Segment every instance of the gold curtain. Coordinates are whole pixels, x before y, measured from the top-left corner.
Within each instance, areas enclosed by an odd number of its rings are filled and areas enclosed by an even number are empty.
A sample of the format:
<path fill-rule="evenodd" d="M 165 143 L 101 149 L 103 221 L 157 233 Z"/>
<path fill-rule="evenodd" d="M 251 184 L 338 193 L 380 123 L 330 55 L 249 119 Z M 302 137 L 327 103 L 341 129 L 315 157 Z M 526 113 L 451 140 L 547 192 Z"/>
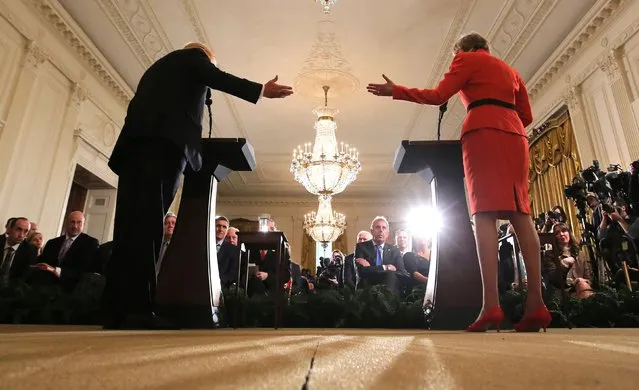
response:
<path fill-rule="evenodd" d="M 349 248 L 347 244 L 346 231 L 344 231 L 333 244 L 332 246 L 333 250 L 338 250 L 342 252 L 345 256 L 351 253 L 352 248 Z"/>
<path fill-rule="evenodd" d="M 314 276 L 316 272 L 316 245 L 320 245 L 313 240 L 304 230 L 303 232 L 302 255 L 301 264 L 301 268 L 309 268 Z M 339 250 L 346 255 L 350 253 L 347 246 L 346 234 L 344 232 L 332 245 L 333 250 Z M 330 252 L 326 254 L 330 257 Z"/>
<path fill-rule="evenodd" d="M 302 253 L 300 266 L 303 270 L 305 268 L 310 270 L 314 276 L 316 272 L 316 256 L 315 243 L 313 239 L 304 231 L 303 232 Z"/>
<path fill-rule="evenodd" d="M 568 221 L 574 233 L 579 235 L 578 222 L 576 215 L 577 211 L 572 201 L 565 198 L 564 193 L 565 186 L 571 184 L 573 179 L 581 168 L 579 155 L 573 130 L 569 115 L 567 111 L 549 122 L 547 128 L 535 139 L 530 144 L 529 194 L 531 201 L 531 208 L 534 216 L 541 214 L 555 206 L 559 205 L 565 210 Z"/>

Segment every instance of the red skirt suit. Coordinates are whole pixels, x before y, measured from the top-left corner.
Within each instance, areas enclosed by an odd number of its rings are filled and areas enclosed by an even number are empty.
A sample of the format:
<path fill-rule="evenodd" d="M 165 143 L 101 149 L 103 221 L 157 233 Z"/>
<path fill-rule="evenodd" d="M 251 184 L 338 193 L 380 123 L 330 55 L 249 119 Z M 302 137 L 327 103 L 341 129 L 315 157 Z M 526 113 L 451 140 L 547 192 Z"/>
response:
<path fill-rule="evenodd" d="M 529 153 L 525 127 L 533 121 L 528 95 L 523 81 L 517 72 L 507 64 L 484 50 L 473 52 L 458 52 L 443 79 L 435 89 L 411 89 L 401 86 L 394 87 L 393 98 L 424 104 L 441 105 L 458 92 L 465 108 L 471 103 L 483 99 L 494 99 L 513 104 L 515 109 L 507 108 L 497 105 L 482 105 L 471 109 L 464 120 L 461 135 L 464 168 L 471 213 L 494 211 L 518 211 L 530 215 L 530 207 L 528 187 Z"/>

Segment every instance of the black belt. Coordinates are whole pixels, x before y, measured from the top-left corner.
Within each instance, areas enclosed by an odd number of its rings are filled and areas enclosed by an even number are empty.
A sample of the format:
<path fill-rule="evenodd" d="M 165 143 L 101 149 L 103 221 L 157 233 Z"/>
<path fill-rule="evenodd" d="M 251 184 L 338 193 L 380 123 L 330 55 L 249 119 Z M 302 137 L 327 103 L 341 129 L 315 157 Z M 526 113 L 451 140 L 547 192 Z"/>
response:
<path fill-rule="evenodd" d="M 514 110 L 516 110 L 516 106 L 514 104 L 496 99 L 493 99 L 489 98 L 487 99 L 480 99 L 473 102 L 469 104 L 467 108 L 467 112 L 471 111 L 470 110 L 479 106 L 488 105 L 495 105 Z"/>

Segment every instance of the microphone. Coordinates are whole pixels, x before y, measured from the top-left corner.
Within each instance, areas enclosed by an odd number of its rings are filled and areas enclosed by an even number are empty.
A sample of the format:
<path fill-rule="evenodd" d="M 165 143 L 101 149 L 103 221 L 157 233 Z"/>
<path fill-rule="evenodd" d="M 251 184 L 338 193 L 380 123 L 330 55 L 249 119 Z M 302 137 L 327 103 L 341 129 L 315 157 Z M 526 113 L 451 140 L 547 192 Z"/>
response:
<path fill-rule="evenodd" d="M 444 114 L 447 110 L 448 101 L 446 101 L 446 102 L 439 106 L 439 112 L 437 128 L 437 141 L 440 141 L 441 129 L 441 124 Z"/>
<path fill-rule="evenodd" d="M 205 103 L 207 107 L 208 111 L 209 119 L 209 135 L 208 133 L 209 138 L 211 138 L 212 130 L 212 115 L 211 106 L 212 102 L 211 97 L 211 90 L 208 86 L 206 89 L 206 94 Z"/>

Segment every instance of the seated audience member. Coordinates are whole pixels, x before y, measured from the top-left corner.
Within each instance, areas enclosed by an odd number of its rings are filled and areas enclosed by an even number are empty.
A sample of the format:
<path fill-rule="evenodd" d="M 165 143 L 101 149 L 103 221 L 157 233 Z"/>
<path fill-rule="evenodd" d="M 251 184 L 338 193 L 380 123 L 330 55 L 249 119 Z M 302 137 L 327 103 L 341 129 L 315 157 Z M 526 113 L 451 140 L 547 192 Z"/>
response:
<path fill-rule="evenodd" d="M 342 270 L 342 274 L 343 286 L 347 286 L 353 289 L 357 287 L 359 280 L 359 276 L 357 271 L 357 267 L 355 261 L 355 253 L 351 253 L 345 257 L 343 266 Z M 356 243 L 361 243 L 367 241 L 372 240 L 372 234 L 368 231 L 361 231 L 357 234 Z"/>
<path fill-rule="evenodd" d="M 255 265 L 255 269 L 249 269 L 248 282 L 248 295 L 259 294 L 269 294 L 274 291 L 277 286 L 277 267 L 278 263 L 275 250 L 269 250 L 263 249 L 261 250 L 251 251 L 250 255 L 249 262 Z M 282 285 L 278 288 L 284 288 L 284 284 L 288 283 L 291 276 L 290 271 L 291 258 L 289 245 L 286 242 L 285 247 L 283 272 L 281 276 Z M 273 219 L 268 219 L 268 231 L 272 232 L 276 231 L 275 223 Z"/>
<path fill-rule="evenodd" d="M 26 239 L 26 241 L 34 247 L 37 251 L 37 255 L 40 256 L 42 252 L 43 244 L 44 246 L 43 234 L 37 231 L 31 231 L 28 235 Z"/>
<path fill-rule="evenodd" d="M 427 284 L 430 265 L 430 239 L 423 237 L 414 237 L 413 240 L 412 251 L 404 254 L 403 259 L 405 267 L 412 281 L 409 285 L 423 284 Z"/>
<path fill-rule="evenodd" d="M 229 227 L 226 235 L 224 239 L 227 243 L 228 242 L 233 245 L 237 246 L 238 244 L 238 237 L 237 233 L 239 232 L 239 229 L 234 227 Z"/>
<path fill-rule="evenodd" d="M 585 255 L 580 249 L 579 245 L 566 223 L 557 223 L 553 228 L 554 235 L 551 249 L 545 252 L 542 262 L 543 274 L 550 284 L 556 288 L 566 290 L 577 298 L 585 298 L 593 294 L 591 285 L 592 277 L 592 272 L 590 263 Z"/>
<path fill-rule="evenodd" d="M 12 217 L 8 219 L 5 224 L 5 235 L 6 237 L 9 233 L 9 229 L 12 222 L 12 221 L 16 219 L 16 217 Z"/>
<path fill-rule="evenodd" d="M 410 244 L 410 237 L 407 231 L 403 229 L 398 229 L 395 234 L 395 244 L 400 251 L 400 253 L 402 256 L 406 253 L 410 251 L 411 251 Z"/>
<path fill-rule="evenodd" d="M 5 235 L 0 236 L 0 248 L 2 248 L 0 255 L 0 286 L 7 286 L 10 282 L 18 280 L 25 280 L 29 271 L 29 266 L 36 262 L 37 254 L 37 250 L 24 239 L 29 230 L 29 221 L 25 218 L 19 217 L 17 218 L 12 218 L 8 223 L 6 227 Z"/>
<path fill-rule="evenodd" d="M 176 222 L 177 218 L 176 214 L 169 212 L 164 216 L 163 229 L 163 236 L 161 245 L 158 253 L 158 257 L 156 263 L 156 279 L 159 274 L 164 256 L 170 244 L 175 227 Z"/>
<path fill-rule="evenodd" d="M 39 227 L 38 223 L 31 221 L 30 222 L 30 228 L 29 232 L 27 236 L 28 236 L 34 233 L 39 231 Z"/>
<path fill-rule="evenodd" d="M 554 225 L 559 222 L 567 223 L 567 217 L 565 212 L 561 206 L 557 205 L 552 208 L 550 212 L 546 212 L 544 222 L 543 228 L 541 230 L 542 234 L 543 233 L 551 232 Z"/>
<path fill-rule="evenodd" d="M 402 290 L 402 285 L 408 275 L 405 269 L 402 257 L 399 250 L 396 246 L 385 243 L 389 236 L 389 224 L 385 217 L 378 216 L 371 222 L 371 228 L 372 240 L 357 244 L 355 251 L 355 260 L 360 280 L 364 280 L 370 285 L 382 284 L 387 285 L 390 289 L 398 292 Z"/>
<path fill-rule="evenodd" d="M 70 292 L 74 290 L 78 282 L 86 272 L 91 272 L 98 252 L 99 244 L 97 239 L 82 232 L 85 220 L 82 211 L 73 211 L 67 216 L 65 224 L 65 235 L 47 241 L 41 255 L 38 259 L 38 263 L 34 266 L 40 273 L 37 277 L 37 283 L 59 284 L 64 292 Z"/>
<path fill-rule="evenodd" d="M 237 232 L 239 232 L 238 228 L 229 227 L 223 242 L 219 247 L 217 251 L 218 267 L 220 279 L 223 287 L 227 288 L 237 283 L 239 262 L 240 248 L 237 246 L 238 240 Z"/>

